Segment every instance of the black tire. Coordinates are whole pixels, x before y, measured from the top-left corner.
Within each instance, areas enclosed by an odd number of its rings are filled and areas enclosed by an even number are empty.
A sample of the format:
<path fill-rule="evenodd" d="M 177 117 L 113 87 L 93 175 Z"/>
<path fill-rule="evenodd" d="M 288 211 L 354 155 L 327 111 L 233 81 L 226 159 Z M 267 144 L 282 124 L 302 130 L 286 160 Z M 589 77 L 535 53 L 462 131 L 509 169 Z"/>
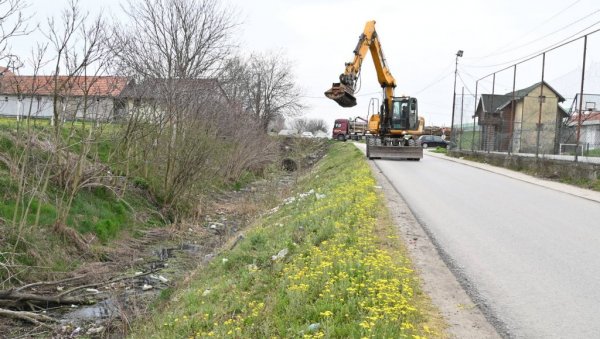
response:
<path fill-rule="evenodd" d="M 428 144 L 427 143 L 423 143 L 422 146 L 424 149 L 428 148 Z"/>
<path fill-rule="evenodd" d="M 346 141 L 345 135 L 344 134 L 340 134 L 337 136 L 337 140 L 340 141 Z"/>
<path fill-rule="evenodd" d="M 366 137 L 366 155 L 367 159 L 371 160 L 373 159 L 370 155 L 370 146 L 374 144 L 374 139 L 373 141 L 372 137 Z"/>

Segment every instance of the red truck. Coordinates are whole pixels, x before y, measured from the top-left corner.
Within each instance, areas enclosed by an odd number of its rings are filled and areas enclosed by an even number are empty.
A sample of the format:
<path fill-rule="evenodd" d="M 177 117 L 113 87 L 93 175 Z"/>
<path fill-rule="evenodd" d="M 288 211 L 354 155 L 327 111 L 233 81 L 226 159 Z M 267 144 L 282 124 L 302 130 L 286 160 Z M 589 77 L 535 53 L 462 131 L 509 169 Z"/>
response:
<path fill-rule="evenodd" d="M 358 140 L 365 136 L 367 132 L 368 128 L 367 120 L 360 117 L 357 117 L 353 119 L 336 119 L 334 123 L 332 134 L 332 138 L 336 140 L 342 141 L 346 141 L 347 139 Z"/>

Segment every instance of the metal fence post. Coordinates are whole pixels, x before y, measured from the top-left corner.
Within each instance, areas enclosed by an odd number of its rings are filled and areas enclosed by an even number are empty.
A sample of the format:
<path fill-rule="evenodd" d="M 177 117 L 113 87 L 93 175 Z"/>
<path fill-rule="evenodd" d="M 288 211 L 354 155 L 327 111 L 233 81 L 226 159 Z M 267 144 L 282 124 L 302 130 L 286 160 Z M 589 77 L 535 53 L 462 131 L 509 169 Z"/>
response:
<path fill-rule="evenodd" d="M 540 91 L 540 95 L 538 99 L 539 103 L 539 107 L 538 122 L 536 126 L 537 131 L 536 142 L 536 150 L 535 154 L 536 160 L 539 156 L 540 140 L 540 137 L 542 126 L 541 120 L 542 116 L 542 110 L 544 99 L 545 99 L 543 95 L 544 80 L 545 62 L 545 58 L 546 54 L 545 51 L 542 55 L 542 73 Z"/>
<path fill-rule="evenodd" d="M 509 143 L 508 148 L 507 150 L 509 155 L 512 153 L 513 149 L 513 132 L 515 124 L 515 116 L 516 112 L 515 108 L 516 100 L 516 92 L 515 94 L 516 86 L 516 78 L 517 66 L 516 64 L 514 65 L 513 76 L 512 96 L 511 103 L 511 119 L 509 129 L 509 137 L 508 141 Z"/>
<path fill-rule="evenodd" d="M 463 129 L 463 123 L 464 103 L 464 87 L 463 85 L 461 92 L 461 108 L 460 123 L 459 146 L 459 150 L 462 150 Z"/>
<path fill-rule="evenodd" d="M 578 115 L 577 133 L 576 138 L 575 158 L 575 162 L 578 162 L 578 151 L 580 143 L 581 116 L 583 111 L 582 112 L 583 96 L 584 87 L 585 71 L 586 61 L 587 45 L 587 41 L 588 35 L 584 35 L 584 39 L 583 60 L 582 67 L 581 84 L 580 89 Z"/>

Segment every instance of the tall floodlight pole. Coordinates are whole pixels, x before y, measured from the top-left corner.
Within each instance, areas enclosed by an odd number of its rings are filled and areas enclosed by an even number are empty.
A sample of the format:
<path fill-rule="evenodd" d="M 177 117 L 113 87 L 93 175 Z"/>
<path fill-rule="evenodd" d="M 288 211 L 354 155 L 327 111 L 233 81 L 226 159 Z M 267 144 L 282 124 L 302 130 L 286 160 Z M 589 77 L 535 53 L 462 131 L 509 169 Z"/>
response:
<path fill-rule="evenodd" d="M 454 125 L 455 108 L 456 94 L 456 88 L 457 72 L 458 58 L 463 56 L 463 50 L 458 50 L 456 54 L 455 67 L 455 74 L 454 78 L 453 95 L 452 108 L 451 127 L 451 140 L 455 141 L 455 136 L 456 132 L 453 127 Z"/>

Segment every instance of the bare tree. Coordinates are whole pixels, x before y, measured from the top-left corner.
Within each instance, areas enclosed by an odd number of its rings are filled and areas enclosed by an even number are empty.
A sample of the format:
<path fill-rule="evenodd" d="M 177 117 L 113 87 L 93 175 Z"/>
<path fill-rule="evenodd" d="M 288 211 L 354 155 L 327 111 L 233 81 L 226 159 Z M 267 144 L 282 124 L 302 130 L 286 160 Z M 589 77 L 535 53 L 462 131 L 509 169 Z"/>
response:
<path fill-rule="evenodd" d="M 28 17 L 24 16 L 23 11 L 29 4 L 23 0 L 0 0 L 0 58 L 6 58 L 9 51 L 8 40 L 13 37 L 25 35 L 29 33 L 27 23 Z"/>
<path fill-rule="evenodd" d="M 138 86 L 132 95 L 137 104 L 131 111 L 123 139 L 123 150 L 129 159 L 143 163 L 144 177 L 150 178 L 167 212 L 171 211 L 184 201 L 201 177 L 214 173 L 212 168 L 219 168 L 214 164 L 220 143 L 217 134 L 225 134 L 221 117 L 229 114 L 228 105 L 217 82 L 209 78 L 216 75 L 233 48 L 232 37 L 235 26 L 235 13 L 222 7 L 218 0 L 128 0 L 124 10 L 129 17 L 129 24 L 117 28 L 114 51 L 121 71 L 136 78 Z"/>
<path fill-rule="evenodd" d="M 81 250 L 85 250 L 85 244 L 76 232 L 66 227 L 66 221 L 73 202 L 80 190 L 85 187 L 101 186 L 112 189 L 103 179 L 106 175 L 106 167 L 95 162 L 92 152 L 102 132 L 86 125 L 85 121 L 90 118 L 88 109 L 97 102 L 91 99 L 90 92 L 105 71 L 110 60 L 110 52 L 105 42 L 111 39 L 106 28 L 107 24 L 101 14 L 91 19 L 88 12 L 82 12 L 78 0 L 70 0 L 58 19 L 52 17 L 48 19 L 45 35 L 49 41 L 49 48 L 53 54 L 54 72 L 51 76 L 42 78 L 51 81 L 53 113 L 52 121 L 54 125 L 53 151 L 51 157 L 53 166 L 50 174 L 55 182 L 63 191 L 56 197 L 57 218 L 55 224 L 55 231 L 70 237 Z M 68 119 L 74 121 L 79 118 L 85 123 L 66 126 L 62 123 Z M 72 150 L 75 143 L 77 151 Z"/>
<path fill-rule="evenodd" d="M 301 133 L 308 130 L 307 128 L 308 124 L 308 120 L 305 118 L 296 118 L 298 119 L 294 119 L 291 123 L 291 128 L 298 131 L 298 133 Z"/>
<path fill-rule="evenodd" d="M 46 35 L 54 52 L 53 97 L 54 112 L 53 121 L 55 125 L 55 137 L 57 137 L 60 129 L 61 114 L 65 115 L 64 108 L 65 98 L 73 88 L 73 79 L 79 76 L 87 76 L 90 71 L 92 75 L 97 75 L 105 69 L 108 61 L 108 50 L 104 42 L 109 39 L 106 29 L 106 23 L 101 14 L 90 20 L 89 13 L 81 11 L 78 0 L 70 0 L 67 7 L 62 13 L 59 21 L 52 17 L 48 19 Z M 91 84 L 87 82 L 78 86 L 80 90 L 88 88 Z"/>
<path fill-rule="evenodd" d="M 293 116 L 299 114 L 304 107 L 300 101 L 300 91 L 296 84 L 290 63 L 279 54 L 271 54 L 267 55 L 252 55 L 249 60 L 248 65 L 248 73 L 245 88 L 247 92 L 246 99 L 247 109 L 261 125 L 264 131 L 267 131 L 269 123 L 279 116 Z"/>
<path fill-rule="evenodd" d="M 319 131 L 321 131 L 327 133 L 328 131 L 328 127 L 326 122 L 322 119 L 309 119 L 307 123 L 306 130 L 311 132 L 314 134 Z"/>
<path fill-rule="evenodd" d="M 222 87 L 231 102 L 235 103 L 244 110 L 243 103 L 247 102 L 249 92 L 246 86 L 250 85 L 250 71 L 247 62 L 240 56 L 236 55 L 227 59 L 217 76 Z"/>
<path fill-rule="evenodd" d="M 129 25 L 119 28 L 115 52 L 123 67 L 131 73 L 141 77 L 168 79 L 194 78 L 212 76 L 220 67 L 223 60 L 229 55 L 232 48 L 231 36 L 236 25 L 233 13 L 221 7 L 219 0 L 128 0 L 124 10 L 129 17 Z"/>

